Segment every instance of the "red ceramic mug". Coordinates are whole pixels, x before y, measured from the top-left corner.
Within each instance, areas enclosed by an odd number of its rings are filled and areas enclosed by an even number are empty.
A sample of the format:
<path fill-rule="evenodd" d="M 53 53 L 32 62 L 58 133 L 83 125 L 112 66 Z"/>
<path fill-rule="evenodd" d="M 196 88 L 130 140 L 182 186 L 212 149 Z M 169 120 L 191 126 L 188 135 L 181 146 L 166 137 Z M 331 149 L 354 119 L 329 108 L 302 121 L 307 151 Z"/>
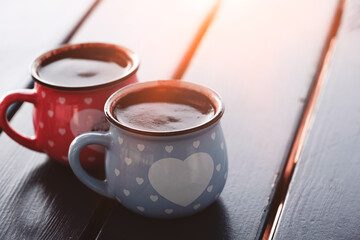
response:
<path fill-rule="evenodd" d="M 116 45 L 101 43 L 82 43 L 84 44 L 67 45 L 50 51 L 37 58 L 31 66 L 31 74 L 35 83 L 33 89 L 17 90 L 9 93 L 0 100 L 0 126 L 13 140 L 26 147 L 33 150 L 46 153 L 49 157 L 61 163 L 68 164 L 68 148 L 73 139 L 82 133 L 92 131 L 108 131 L 108 124 L 103 112 L 104 104 L 109 96 L 114 92 L 124 86 L 137 82 L 136 72 L 139 66 L 139 61 L 135 54 L 128 49 Z M 6 117 L 7 108 L 14 102 L 29 102 L 34 105 L 33 120 L 35 134 L 31 137 L 25 136 L 14 130 L 9 124 Z M 103 165 L 104 150 L 99 146 L 93 145 L 84 149 L 81 155 L 81 162 L 84 167 Z"/>

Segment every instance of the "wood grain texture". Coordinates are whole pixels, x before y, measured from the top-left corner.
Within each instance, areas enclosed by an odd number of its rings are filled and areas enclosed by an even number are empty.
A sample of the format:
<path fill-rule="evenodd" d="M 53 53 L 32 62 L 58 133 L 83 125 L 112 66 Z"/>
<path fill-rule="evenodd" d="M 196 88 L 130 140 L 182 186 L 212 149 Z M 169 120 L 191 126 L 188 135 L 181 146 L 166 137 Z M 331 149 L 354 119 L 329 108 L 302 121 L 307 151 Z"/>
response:
<path fill-rule="evenodd" d="M 228 181 L 220 198 L 223 204 L 223 211 L 216 216 L 226 216 L 226 223 L 222 227 L 222 232 L 231 239 L 253 239 L 258 237 L 268 210 L 269 202 L 287 157 L 300 120 L 304 104 L 320 63 L 324 45 L 339 1 L 284 1 L 280 0 L 270 1 L 243 1 L 229 0 L 224 2 L 222 7 L 196 53 L 184 77 L 186 80 L 206 85 L 218 91 L 223 97 L 226 108 L 222 122 L 227 142 L 229 158 L 229 174 Z"/>
<path fill-rule="evenodd" d="M 41 54 L 48 50 L 57 46 L 63 41 L 94 2 L 93 0 L 80 0 L 74 1 L 68 0 L 60 1 L 35 0 L 29 1 L 16 0 L 12 1 L 1 2 L 0 7 L 0 32 L 1 40 L 0 49 L 1 81 L 0 96 L 9 91 L 20 88 L 25 88 L 30 81 L 29 67 L 33 60 Z"/>
<path fill-rule="evenodd" d="M 0 182 L 2 191 L 0 203 L 1 219 L 5 224 L 0 229 L 0 239 L 20 238 L 33 239 L 76 239 L 80 237 L 88 240 L 97 230 L 99 209 L 104 208 L 104 201 L 100 196 L 87 189 L 72 173 L 70 169 L 51 162 L 44 154 L 35 153 L 22 147 L 15 143 L 4 134 L 0 138 L 0 146 L 4 149 L 0 154 L 1 171 Z M 112 42 L 130 47 L 137 52 L 141 52 L 143 67 L 141 66 L 140 74 L 144 76 L 142 80 L 147 79 L 145 76 L 152 76 L 158 78 L 170 78 L 172 73 L 178 66 L 183 54 L 192 42 L 192 38 L 200 25 L 202 18 L 206 16 L 206 11 L 213 5 L 213 1 L 202 1 L 202 5 L 194 9 L 188 8 L 192 1 L 186 1 L 181 5 L 178 1 L 173 5 L 164 1 L 152 2 L 144 1 L 140 2 L 132 1 L 104 1 L 99 4 L 102 10 L 96 11 L 94 15 L 72 42 L 99 41 Z M 31 106 L 26 104 L 17 113 L 11 123 L 22 132 L 31 132 Z M 180 20 L 183 15 L 188 17 L 184 20 Z M 194 3 L 195 7 L 201 3 Z"/>
<path fill-rule="evenodd" d="M 134 214 L 117 203 L 116 204 L 96 239 L 98 240 L 119 239 L 125 240 L 142 239 L 169 239 L 173 240 L 196 239 L 237 239 L 229 235 L 231 233 L 225 229 L 230 224 L 229 222 L 228 215 L 223 212 L 227 212 L 222 201 L 218 200 L 207 209 L 193 216 L 179 219 L 167 220 L 161 220 L 148 218 Z"/>
<path fill-rule="evenodd" d="M 360 190 L 359 186 L 360 178 L 360 80 L 360 2 L 351 0 L 346 2 L 340 29 L 335 44 L 335 49 L 332 56 L 316 108 L 312 118 L 312 124 L 309 130 L 305 144 L 295 170 L 276 234 L 274 239 L 360 239 Z"/>
<path fill-rule="evenodd" d="M 0 220 L 1 224 L 0 231 L 0 239 L 77 239 L 82 233 L 90 221 L 93 214 L 96 209 L 102 202 L 102 198 L 80 183 L 69 168 L 61 165 L 50 160 L 43 154 L 34 152 L 23 147 L 11 140 L 6 134 L 2 134 L 0 138 L 0 144 L 1 148 L 0 155 Z M 11 123 L 17 129 L 21 129 L 25 134 L 32 135 L 32 123 L 31 118 L 32 106 L 26 103 L 15 116 Z"/>
<path fill-rule="evenodd" d="M 48 160 L 44 154 L 36 153 L 22 147 L 4 134 L 0 135 L 0 219 L 1 223 L 0 232 L 0 239 L 75 239 L 79 238 L 88 225 L 98 205 L 103 203 L 103 199 L 79 183 L 71 170 Z M 0 29 L 1 43 L 0 47 L 1 79 L 0 96 L 11 89 L 24 88 L 30 81 L 29 65 L 34 58 L 45 51 L 57 46 L 65 39 L 92 5 L 94 1 L 85 0 L 77 1 L 50 1 L 36 0 L 34 1 L 8 1 L 0 4 L 0 19 L 1 25 Z M 32 134 L 32 106 L 26 104 L 16 116 L 11 124 L 23 133 Z"/>
<path fill-rule="evenodd" d="M 140 68 L 138 72 L 139 81 L 167 79 L 171 78 L 191 44 L 204 19 L 215 4 L 217 0 L 191 0 L 173 1 L 155 0 L 151 1 L 145 0 L 136 0 L 138 1 L 126 0 L 121 1 L 115 0 L 104 0 L 92 15 L 77 33 L 72 40 L 74 43 L 87 41 L 110 42 L 127 47 L 135 52 L 140 57 Z"/>

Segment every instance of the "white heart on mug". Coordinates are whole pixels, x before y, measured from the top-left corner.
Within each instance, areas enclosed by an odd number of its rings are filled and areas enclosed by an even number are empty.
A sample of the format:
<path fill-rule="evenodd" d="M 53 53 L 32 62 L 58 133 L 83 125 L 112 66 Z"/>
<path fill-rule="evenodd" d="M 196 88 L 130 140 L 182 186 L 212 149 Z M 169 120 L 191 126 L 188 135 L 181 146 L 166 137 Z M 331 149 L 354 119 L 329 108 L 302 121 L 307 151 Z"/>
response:
<path fill-rule="evenodd" d="M 123 189 L 123 192 L 125 196 L 129 196 L 130 195 L 130 191 L 126 189 Z"/>
<path fill-rule="evenodd" d="M 130 165 L 132 163 L 132 159 L 127 157 L 125 157 L 125 161 L 126 165 Z"/>
<path fill-rule="evenodd" d="M 86 99 L 85 97 L 84 102 L 89 105 L 90 104 L 92 103 L 93 99 L 90 97 L 87 98 Z"/>
<path fill-rule="evenodd" d="M 154 202 L 156 202 L 158 200 L 158 196 L 156 195 L 150 195 L 150 199 Z"/>
<path fill-rule="evenodd" d="M 198 148 L 200 144 L 200 141 L 198 140 L 193 142 L 193 146 L 194 148 Z"/>
<path fill-rule="evenodd" d="M 59 97 L 58 99 L 61 104 L 64 104 L 66 100 L 64 97 Z"/>
<path fill-rule="evenodd" d="M 165 148 L 166 152 L 171 153 L 173 150 L 173 146 L 169 145 L 167 146 L 165 146 Z"/>
<path fill-rule="evenodd" d="M 215 195 L 215 199 L 217 199 L 220 195 L 220 193 L 218 193 Z"/>
<path fill-rule="evenodd" d="M 191 155 L 183 161 L 176 158 L 167 158 L 161 159 L 153 163 L 150 168 L 148 174 L 149 180 L 152 186 L 161 196 L 174 203 L 184 207 L 188 206 L 202 194 L 207 187 L 213 175 L 214 165 L 212 157 L 208 154 L 203 152 L 199 152 Z"/>
<path fill-rule="evenodd" d="M 66 129 L 62 128 L 59 128 L 58 131 L 60 134 L 60 135 L 64 135 L 66 133 Z"/>
<path fill-rule="evenodd" d="M 220 163 L 216 166 L 216 170 L 219 171 L 221 170 L 221 164 Z"/>
<path fill-rule="evenodd" d="M 139 151 L 143 151 L 145 148 L 146 147 L 142 144 L 137 144 L 137 148 Z"/>
<path fill-rule="evenodd" d="M 49 117 L 53 117 L 54 115 L 54 111 L 50 110 L 48 110 L 48 115 Z"/>
<path fill-rule="evenodd" d="M 139 177 L 136 177 L 136 181 L 140 186 L 144 181 L 144 179 Z"/>
<path fill-rule="evenodd" d="M 173 209 L 166 209 L 163 211 L 167 214 L 169 214 L 173 213 Z"/>
<path fill-rule="evenodd" d="M 54 147 L 54 145 L 55 145 L 53 141 L 49 140 L 48 143 L 50 147 Z"/>
<path fill-rule="evenodd" d="M 137 206 L 137 209 L 142 212 L 146 209 L 145 208 L 141 206 Z"/>

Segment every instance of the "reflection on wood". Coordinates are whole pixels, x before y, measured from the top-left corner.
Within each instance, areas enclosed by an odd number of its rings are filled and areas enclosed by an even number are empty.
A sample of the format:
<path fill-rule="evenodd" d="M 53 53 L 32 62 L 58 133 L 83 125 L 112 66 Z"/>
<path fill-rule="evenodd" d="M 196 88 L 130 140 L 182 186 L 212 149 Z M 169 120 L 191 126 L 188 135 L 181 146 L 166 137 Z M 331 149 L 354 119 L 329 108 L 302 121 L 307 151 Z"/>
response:
<path fill-rule="evenodd" d="M 325 76 L 325 83 L 320 93 L 320 98 L 317 104 L 312 119 L 312 123 L 304 147 L 297 164 L 275 238 L 280 239 L 298 238 L 307 239 L 358 239 L 360 220 L 359 214 L 360 210 L 359 198 L 360 192 L 358 185 L 360 178 L 358 170 L 360 167 L 359 152 L 360 140 L 359 134 L 360 110 L 360 97 L 359 93 L 360 85 L 360 29 L 355 27 L 358 22 L 360 5 L 358 1 L 351 0 L 346 2 L 339 33 L 336 39 L 335 51 L 330 62 L 329 69 Z"/>
<path fill-rule="evenodd" d="M 229 178 L 222 196 L 223 203 L 229 214 L 228 226 L 224 226 L 224 230 L 229 232 L 238 239 L 253 239 L 260 236 L 271 199 L 280 174 L 286 162 L 298 125 L 308 93 L 322 60 L 323 52 L 335 13 L 338 5 L 338 1 L 269 1 L 265 2 L 228 0 L 223 3 L 222 7 L 196 53 L 183 79 L 207 85 L 219 92 L 223 97 L 226 108 L 223 120 L 223 125 L 229 152 Z"/>
<path fill-rule="evenodd" d="M 135 52 L 139 56 L 141 64 L 138 73 L 140 81 L 157 80 L 168 79 L 172 77 L 185 53 L 193 42 L 198 30 L 201 26 L 209 11 L 217 4 L 217 0 L 190 0 L 174 1 L 152 0 L 154 1 L 142 0 L 135 1 L 127 0 L 122 1 L 114 0 L 108 0 L 101 3 L 90 19 L 86 22 L 79 32 L 74 37 L 72 42 L 96 41 L 105 42 L 109 42 L 128 47 Z"/>

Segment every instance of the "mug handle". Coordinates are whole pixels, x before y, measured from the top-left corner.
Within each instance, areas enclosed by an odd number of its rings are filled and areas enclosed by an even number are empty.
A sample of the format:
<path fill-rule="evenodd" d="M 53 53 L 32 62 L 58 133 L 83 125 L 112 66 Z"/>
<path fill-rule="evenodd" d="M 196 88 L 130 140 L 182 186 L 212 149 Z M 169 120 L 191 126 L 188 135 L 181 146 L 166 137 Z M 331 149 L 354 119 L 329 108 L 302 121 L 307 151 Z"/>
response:
<path fill-rule="evenodd" d="M 88 145 L 93 144 L 98 144 L 103 146 L 109 149 L 112 143 L 111 133 L 92 132 L 88 132 L 80 135 L 73 140 L 69 148 L 69 152 L 68 156 L 70 165 L 75 175 L 87 186 L 91 189 L 100 194 L 110 198 L 113 198 L 109 191 L 108 186 L 106 179 L 102 181 L 95 178 L 89 175 L 83 168 L 80 163 L 80 153 L 82 149 Z"/>
<path fill-rule="evenodd" d="M 42 152 L 42 151 L 38 145 L 38 138 L 36 133 L 31 137 L 25 136 L 19 133 L 12 128 L 9 123 L 6 115 L 8 107 L 15 102 L 30 102 L 36 106 L 37 102 L 37 91 L 34 89 L 23 89 L 8 93 L 0 101 L 0 125 L 3 130 L 14 140 L 20 144 L 26 147 L 35 151 Z"/>

